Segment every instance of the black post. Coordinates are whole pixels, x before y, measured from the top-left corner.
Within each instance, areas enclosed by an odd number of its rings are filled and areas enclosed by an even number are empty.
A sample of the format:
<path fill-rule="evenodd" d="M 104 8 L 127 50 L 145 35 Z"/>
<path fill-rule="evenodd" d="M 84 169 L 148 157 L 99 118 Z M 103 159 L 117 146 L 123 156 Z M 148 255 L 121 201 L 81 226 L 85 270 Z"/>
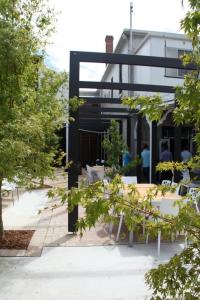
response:
<path fill-rule="evenodd" d="M 158 148 L 157 131 L 157 122 L 155 121 L 153 121 L 151 127 L 152 125 L 152 143 L 151 147 L 152 151 L 152 158 L 151 156 L 152 162 L 152 174 L 151 172 L 152 183 L 156 183 L 157 179 L 156 172 L 156 167 L 158 159 Z"/>
<path fill-rule="evenodd" d="M 137 154 L 140 158 L 141 157 L 142 139 L 142 118 L 140 114 L 138 114 L 137 117 Z M 138 183 L 142 182 L 141 181 L 141 165 L 138 165 L 137 168 L 137 175 Z"/>
<path fill-rule="evenodd" d="M 127 118 L 127 144 L 130 149 L 131 145 L 131 137 L 132 139 L 131 132 L 131 118 Z"/>
<path fill-rule="evenodd" d="M 68 152 L 69 161 L 71 164 L 68 170 L 68 188 L 70 189 L 73 187 L 77 187 L 78 185 L 78 175 L 79 171 L 78 171 L 79 149 L 79 136 L 78 132 L 79 124 L 79 114 L 77 110 L 72 116 L 75 120 L 75 121 L 70 123 L 69 126 L 69 137 L 68 142 L 69 140 L 68 148 L 69 154 Z M 79 95 L 79 61 L 78 61 L 76 56 L 76 52 L 70 52 L 70 63 L 69 86 L 69 98 L 72 98 L 76 96 L 78 97 Z M 77 205 L 72 212 L 68 213 L 68 231 L 70 232 L 74 232 L 75 230 L 75 226 L 78 219 L 78 207 Z"/>

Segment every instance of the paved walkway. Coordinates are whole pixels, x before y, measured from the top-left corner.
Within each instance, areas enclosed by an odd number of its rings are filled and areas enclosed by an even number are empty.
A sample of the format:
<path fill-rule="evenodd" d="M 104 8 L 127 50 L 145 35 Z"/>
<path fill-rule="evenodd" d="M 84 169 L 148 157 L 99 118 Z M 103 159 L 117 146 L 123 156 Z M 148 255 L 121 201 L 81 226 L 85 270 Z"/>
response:
<path fill-rule="evenodd" d="M 9 258 L 0 258 L 0 299 L 7 300 L 56 300 L 54 299 L 65 300 L 67 299 L 74 300 L 140 300 L 149 299 L 150 292 L 144 282 L 144 275 L 147 271 L 161 262 L 165 262 L 172 254 L 181 249 L 180 245 L 174 244 L 168 245 L 164 244 L 162 248 L 161 257 L 157 260 L 155 249 L 152 245 L 135 245 L 132 249 L 125 245 L 115 246 L 79 247 L 50 247 L 44 248 L 41 257 Z"/>
<path fill-rule="evenodd" d="M 182 250 L 183 245 L 177 243 L 169 244 L 163 243 L 161 246 L 161 256 L 157 258 L 156 242 L 148 245 L 136 244 L 131 249 L 127 245 L 115 245 L 114 239 L 109 237 L 107 230 L 107 226 L 100 224 L 90 231 L 88 229 L 82 239 L 77 235 L 67 234 L 67 216 L 66 207 L 62 206 L 53 210 L 43 208 L 60 202 L 54 201 L 49 201 L 46 195 L 47 190 L 41 190 L 21 193 L 19 201 L 15 201 L 14 206 L 10 205 L 4 212 L 3 216 L 6 229 L 36 229 L 27 251 L 1 250 L 0 256 L 22 256 L 20 257 L 0 257 L 0 299 L 7 300 L 53 300 L 57 299 L 62 300 L 141 300 L 149 299 L 150 292 L 144 282 L 144 274 L 150 269 L 160 263 L 165 262 L 174 254 Z M 38 215 L 39 209 L 44 209 L 42 213 Z M 60 180 L 57 184 L 63 186 Z"/>

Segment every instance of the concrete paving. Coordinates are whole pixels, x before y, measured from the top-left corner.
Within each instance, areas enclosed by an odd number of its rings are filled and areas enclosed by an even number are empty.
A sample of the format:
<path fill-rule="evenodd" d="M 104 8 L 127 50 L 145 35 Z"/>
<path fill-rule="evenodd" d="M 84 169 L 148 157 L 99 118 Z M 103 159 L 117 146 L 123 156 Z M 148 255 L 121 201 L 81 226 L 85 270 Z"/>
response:
<path fill-rule="evenodd" d="M 102 300 L 149 300 L 150 292 L 144 281 L 144 275 L 150 269 L 160 263 L 168 261 L 171 256 L 183 249 L 183 245 L 176 243 L 161 243 L 161 256 L 157 258 L 156 242 L 148 245 L 140 244 L 135 244 L 132 249 L 125 245 L 107 245 L 113 241 L 109 239 L 105 226 L 101 224 L 91 231 L 86 231 L 82 240 L 78 235 L 67 234 L 67 218 L 66 207 L 64 206 L 54 210 L 45 210 L 40 216 L 37 211 L 51 204 L 46 196 L 46 190 L 35 190 L 21 194 L 19 201 L 15 201 L 15 205 L 11 206 L 4 210 L 4 223 L 6 229 L 37 229 L 30 243 L 29 250 L 21 255 L 32 256 L 36 257 L 0 257 L 0 299 L 5 300 Z M 42 247 L 45 245 L 58 246 L 62 247 Z M 5 255 L 18 255 L 6 252 Z"/>
<path fill-rule="evenodd" d="M 35 229 L 40 219 L 40 215 L 38 213 L 39 210 L 44 208 L 47 204 L 48 206 L 49 201 L 46 195 L 47 191 L 47 189 L 37 189 L 39 190 L 27 191 L 23 192 L 25 193 L 20 194 L 19 200 L 15 199 L 14 204 L 15 205 L 11 205 L 6 209 L 3 212 L 4 228 L 7 229 Z"/>
<path fill-rule="evenodd" d="M 0 299 L 5 300 L 68 300 L 136 300 L 149 299 L 150 292 L 144 282 L 144 274 L 150 269 L 159 263 L 168 260 L 173 254 L 182 250 L 183 245 L 175 244 L 163 244 L 160 258 L 157 257 L 155 244 L 145 245 L 136 245 L 132 248 L 127 247 L 127 245 L 116 246 L 70 247 L 45 247 L 41 257 L 33 258 L 28 257 L 24 258 L 0 258 Z"/>

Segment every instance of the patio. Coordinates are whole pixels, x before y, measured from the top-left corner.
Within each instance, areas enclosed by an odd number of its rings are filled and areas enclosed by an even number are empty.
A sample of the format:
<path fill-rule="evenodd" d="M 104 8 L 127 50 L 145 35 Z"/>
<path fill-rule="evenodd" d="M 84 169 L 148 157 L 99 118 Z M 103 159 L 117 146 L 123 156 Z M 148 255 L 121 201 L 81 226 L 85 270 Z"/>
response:
<path fill-rule="evenodd" d="M 132 248 L 128 248 L 126 245 L 114 246 L 80 247 L 44 247 L 41 257 L 33 258 L 28 257 L 14 258 L 0 258 L 0 298 L 6 300 L 12 300 L 16 299 L 25 300 L 39 299 L 48 300 L 59 298 L 59 300 L 66 299 L 77 299 L 86 300 L 90 299 L 113 300 L 140 300 L 149 299 L 150 292 L 144 282 L 144 274 L 150 269 L 158 264 L 167 260 L 176 252 L 182 250 L 181 245 L 175 244 L 163 245 L 163 251 L 158 261 L 153 245 L 136 245 Z"/>
<path fill-rule="evenodd" d="M 15 204 L 4 211 L 6 229 L 34 229 L 36 230 L 27 251 L 24 251 L 2 250 L 0 254 L 3 256 L 22 256 L 20 257 L 0 257 L 0 298 L 6 300 L 19 299 L 23 300 L 42 299 L 54 300 L 59 290 L 59 299 L 102 299 L 116 300 L 143 299 L 149 299 L 150 292 L 144 282 L 144 276 L 147 271 L 161 263 L 168 261 L 171 256 L 182 251 L 184 245 L 180 243 L 162 243 L 161 250 L 161 255 L 157 257 L 156 243 L 151 243 L 148 245 L 137 243 L 131 248 L 127 246 L 128 240 L 128 234 L 121 234 L 120 245 L 113 240 L 116 235 L 117 225 L 115 226 L 112 238 L 109 238 L 108 230 L 108 226 L 104 224 L 99 224 L 94 228 L 86 231 L 81 239 L 80 236 L 67 233 L 68 223 L 68 216 L 65 206 L 61 206 L 54 210 L 43 210 L 40 215 L 37 214 L 38 210 L 43 208 L 48 205 L 60 204 L 57 200 L 50 202 L 46 195 L 47 189 L 42 190 L 35 190 L 21 194 L 19 200 Z M 61 186 L 66 183 L 66 178 L 62 179 L 59 175 L 54 185 Z M 83 213 L 80 207 L 80 215 Z"/>

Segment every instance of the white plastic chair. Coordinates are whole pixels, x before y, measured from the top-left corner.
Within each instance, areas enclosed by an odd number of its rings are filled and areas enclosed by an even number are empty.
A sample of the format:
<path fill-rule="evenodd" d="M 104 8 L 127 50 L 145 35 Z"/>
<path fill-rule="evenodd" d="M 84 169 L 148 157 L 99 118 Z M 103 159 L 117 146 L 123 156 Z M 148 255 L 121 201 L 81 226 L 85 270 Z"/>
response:
<path fill-rule="evenodd" d="M 93 181 L 92 168 L 88 165 L 86 165 L 87 176 L 88 184 L 92 183 Z"/>
<path fill-rule="evenodd" d="M 172 181 L 171 186 L 176 186 L 176 192 L 175 190 L 176 195 L 179 195 L 180 185 L 178 183 L 174 182 L 173 183 Z"/>
<path fill-rule="evenodd" d="M 161 186 L 162 185 L 167 186 L 171 186 L 171 180 L 162 180 Z"/>
<path fill-rule="evenodd" d="M 95 173 L 97 174 L 97 178 L 100 180 L 103 180 L 104 178 L 105 173 L 104 166 L 100 166 L 99 168 L 98 166 L 98 172 L 96 169 Z"/>
<path fill-rule="evenodd" d="M 122 176 L 121 179 L 124 184 L 137 184 L 137 177 L 135 176 Z M 120 217 L 119 215 L 120 218 L 117 232 L 116 239 L 117 243 L 119 240 L 119 238 L 122 226 L 124 215 L 123 213 L 120 213 Z"/>
<path fill-rule="evenodd" d="M 182 180 L 187 181 L 185 180 L 190 181 L 190 174 L 188 169 L 186 169 L 182 171 Z"/>
<path fill-rule="evenodd" d="M 200 211 L 199 212 L 198 201 L 200 196 L 200 192 L 198 188 L 190 188 L 189 191 L 189 193 L 188 193 L 191 197 L 194 204 L 197 212 L 199 213 Z"/>
<path fill-rule="evenodd" d="M 124 184 L 137 184 L 137 176 L 122 176 L 121 179 Z"/>
<path fill-rule="evenodd" d="M 17 197 L 19 201 L 19 193 L 17 185 L 13 182 L 8 182 L 7 179 L 3 179 L 2 183 L 2 187 L 1 190 L 3 191 L 7 191 L 8 193 L 11 192 L 13 204 L 14 206 L 14 194 L 15 190 L 17 193 Z"/>
<path fill-rule="evenodd" d="M 164 199 L 160 201 L 153 200 L 152 203 L 152 205 L 157 208 L 160 212 L 162 214 L 167 214 L 173 216 L 177 216 L 179 212 L 179 207 L 176 205 L 175 207 L 174 204 L 176 200 L 170 199 Z M 161 230 L 158 230 L 157 245 L 157 251 L 158 257 L 160 254 L 161 236 Z M 147 233 L 146 243 L 148 244 L 148 235 Z M 159 220 L 158 221 L 159 223 Z"/>

